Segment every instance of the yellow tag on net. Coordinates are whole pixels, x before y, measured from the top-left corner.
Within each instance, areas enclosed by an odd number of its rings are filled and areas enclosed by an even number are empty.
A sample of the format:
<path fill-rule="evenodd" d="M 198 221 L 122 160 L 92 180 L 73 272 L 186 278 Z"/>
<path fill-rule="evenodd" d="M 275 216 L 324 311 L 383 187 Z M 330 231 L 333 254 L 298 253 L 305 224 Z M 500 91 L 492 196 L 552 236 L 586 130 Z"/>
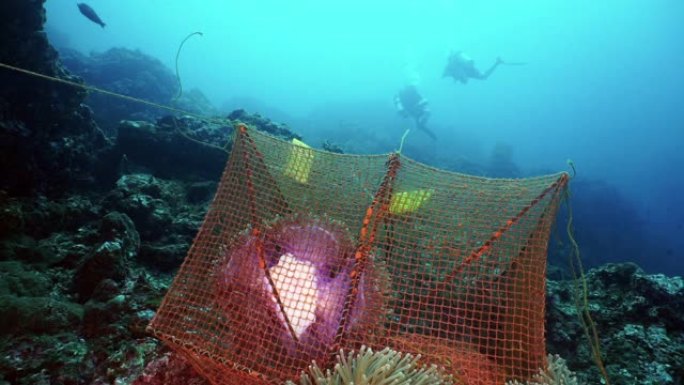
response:
<path fill-rule="evenodd" d="M 314 151 L 305 143 L 295 138 L 292 141 L 293 145 L 290 150 L 284 172 L 284 174 L 301 183 L 308 183 L 314 158 Z"/>
<path fill-rule="evenodd" d="M 395 214 L 404 214 L 413 212 L 417 210 L 425 203 L 429 200 L 434 192 L 434 189 L 419 189 L 417 190 L 396 193 L 392 196 L 389 209 L 390 213 Z"/>

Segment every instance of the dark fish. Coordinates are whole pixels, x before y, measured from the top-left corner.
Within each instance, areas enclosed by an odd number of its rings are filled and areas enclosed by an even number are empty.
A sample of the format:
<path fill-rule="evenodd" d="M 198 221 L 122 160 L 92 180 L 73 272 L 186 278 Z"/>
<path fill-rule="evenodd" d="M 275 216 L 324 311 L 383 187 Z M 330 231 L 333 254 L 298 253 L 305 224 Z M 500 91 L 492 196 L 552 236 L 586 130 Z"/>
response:
<path fill-rule="evenodd" d="M 78 3 L 77 5 L 79 9 L 80 12 L 86 17 L 93 22 L 99 25 L 103 28 L 105 27 L 105 23 L 104 23 L 93 9 L 88 5 L 84 3 Z"/>

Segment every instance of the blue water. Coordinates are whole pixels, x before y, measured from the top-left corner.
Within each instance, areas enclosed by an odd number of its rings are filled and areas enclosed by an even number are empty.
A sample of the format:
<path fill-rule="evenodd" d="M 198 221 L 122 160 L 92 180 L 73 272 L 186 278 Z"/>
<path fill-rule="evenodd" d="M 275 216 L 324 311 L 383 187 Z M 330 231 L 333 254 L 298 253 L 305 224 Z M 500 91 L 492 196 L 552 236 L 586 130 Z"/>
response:
<path fill-rule="evenodd" d="M 86 53 L 116 47 L 139 49 L 174 69 L 176 51 L 181 40 L 192 31 L 204 32 L 186 42 L 179 63 L 184 89 L 199 88 L 216 106 L 227 109 L 241 107 L 287 123 L 314 146 L 329 138 L 354 152 L 385 152 L 397 149 L 401 133 L 412 124 L 397 115 L 391 99 L 404 84 L 416 84 L 433 111 L 429 123 L 439 138 L 436 142 L 419 131 L 409 134 L 406 154 L 439 167 L 448 167 L 455 158 L 485 165 L 497 143 L 512 150 L 512 159 L 524 176 L 568 169 L 566 159 L 573 158 L 579 174 L 573 186 L 576 198 L 576 223 L 585 254 L 596 263 L 632 260 L 654 272 L 684 274 L 684 87 L 684 2 L 663 0 L 507 1 L 392 0 L 304 1 L 248 1 L 90 0 L 90 4 L 107 25 L 104 30 L 81 15 L 73 2 L 47 0 L 47 30 L 54 39 Z M 526 62 L 525 66 L 502 66 L 487 80 L 461 84 L 441 76 L 450 50 L 465 50 L 483 71 L 500 55 L 504 60 Z"/>

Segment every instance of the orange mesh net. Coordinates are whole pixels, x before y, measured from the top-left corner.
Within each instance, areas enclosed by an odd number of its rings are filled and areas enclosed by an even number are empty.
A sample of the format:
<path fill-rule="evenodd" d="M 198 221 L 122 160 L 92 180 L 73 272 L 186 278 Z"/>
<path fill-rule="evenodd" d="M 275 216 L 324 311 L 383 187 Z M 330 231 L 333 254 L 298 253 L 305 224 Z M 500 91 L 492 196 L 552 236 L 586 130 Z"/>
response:
<path fill-rule="evenodd" d="M 370 156 L 343 155 L 314 150 L 301 143 L 286 143 L 240 125 L 235 137 L 234 146 L 214 200 L 184 262 L 150 326 L 151 331 L 190 360 L 213 384 L 273 384 L 295 379 L 314 359 L 320 367 L 334 362 L 334 352 L 368 346 L 380 350 L 385 347 L 422 356 L 425 363 L 441 365 L 464 384 L 501 384 L 510 379 L 526 380 L 545 366 L 544 322 L 546 250 L 550 231 L 567 177 L 566 173 L 526 179 L 489 179 L 433 169 L 397 154 Z"/>

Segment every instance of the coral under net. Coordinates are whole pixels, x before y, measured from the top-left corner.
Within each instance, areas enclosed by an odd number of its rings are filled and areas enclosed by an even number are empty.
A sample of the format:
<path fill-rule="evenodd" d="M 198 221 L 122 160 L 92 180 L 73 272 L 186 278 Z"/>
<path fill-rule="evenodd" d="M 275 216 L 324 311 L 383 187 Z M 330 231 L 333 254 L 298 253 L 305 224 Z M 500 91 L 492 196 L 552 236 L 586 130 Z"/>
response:
<path fill-rule="evenodd" d="M 310 149 L 304 143 L 286 143 L 240 125 L 236 131 L 232 152 L 212 204 L 186 258 L 148 329 L 182 354 L 214 384 L 240 384 L 279 383 L 296 378 L 314 359 L 320 367 L 333 362 L 334 353 L 366 345 L 379 350 L 388 346 L 399 351 L 422 355 L 424 362 L 442 366 L 464 384 L 501 384 L 510 379 L 526 380 L 545 365 L 544 322 L 546 257 L 548 238 L 562 192 L 568 181 L 566 173 L 523 179 L 489 179 L 433 169 L 398 154 L 365 156 L 343 155 Z"/>

